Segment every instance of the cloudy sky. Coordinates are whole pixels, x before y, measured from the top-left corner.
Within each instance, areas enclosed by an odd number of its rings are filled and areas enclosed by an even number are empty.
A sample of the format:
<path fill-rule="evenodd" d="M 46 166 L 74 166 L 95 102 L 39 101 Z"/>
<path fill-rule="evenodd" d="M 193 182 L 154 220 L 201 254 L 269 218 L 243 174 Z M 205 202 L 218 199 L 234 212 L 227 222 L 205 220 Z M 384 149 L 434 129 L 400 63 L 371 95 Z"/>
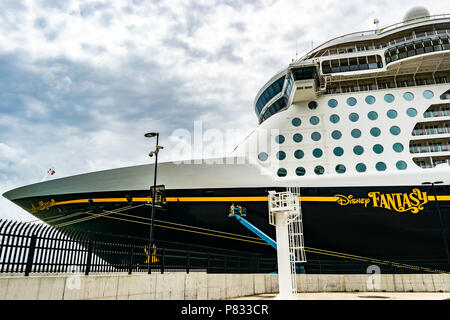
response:
<path fill-rule="evenodd" d="M 179 142 L 174 130 L 179 129 L 193 130 L 195 120 L 202 120 L 203 129 L 213 128 L 221 130 L 236 128 L 235 138 L 240 139 L 257 126 L 252 104 L 257 91 L 274 74 L 283 68 L 295 57 L 296 45 L 300 56 L 326 40 L 350 32 L 373 29 L 373 18 L 380 18 L 380 27 L 401 21 L 408 8 L 425 3 L 432 14 L 450 13 L 450 3 L 439 1 L 392 0 L 388 1 L 360 0 L 351 1 L 237 0 L 160 0 L 83 1 L 79 0 L 0 0 L 0 194 L 15 187 L 41 181 L 50 167 L 54 167 L 58 177 L 124 166 L 143 164 L 151 161 L 147 155 L 154 143 L 142 137 L 146 131 L 159 131 L 165 150 L 160 154 L 163 161 L 175 160 L 169 149 Z M 32 220 L 32 216 L 0 196 L 0 218 Z"/>

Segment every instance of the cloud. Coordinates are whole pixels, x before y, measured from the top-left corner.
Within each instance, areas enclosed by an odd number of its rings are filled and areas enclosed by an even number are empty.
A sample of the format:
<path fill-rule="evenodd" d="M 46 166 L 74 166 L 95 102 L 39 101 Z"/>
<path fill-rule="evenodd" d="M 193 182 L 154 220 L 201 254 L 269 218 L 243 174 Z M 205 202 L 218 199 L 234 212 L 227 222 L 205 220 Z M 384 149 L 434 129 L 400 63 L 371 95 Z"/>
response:
<path fill-rule="evenodd" d="M 204 130 L 237 128 L 230 136 L 236 139 L 245 137 L 257 124 L 252 105 L 255 95 L 264 83 L 295 57 L 296 41 L 300 57 L 311 49 L 311 41 L 316 45 L 345 33 L 373 28 L 373 18 L 378 17 L 382 26 L 401 21 L 407 7 L 420 5 L 420 1 L 363 1 L 339 2 L 327 0 L 318 2 L 304 1 L 243 0 L 189 1 L 122 1 L 43 0 L 39 1 L 0 1 L 0 193 L 19 186 L 40 181 L 50 167 L 55 166 L 57 177 L 110 168 L 147 163 L 150 143 L 142 134 L 154 129 L 161 133 L 161 144 L 166 147 L 161 153 L 161 161 L 178 160 L 184 156 L 167 151 L 178 146 L 185 147 L 185 141 L 173 134 L 177 129 L 194 130 L 194 121 L 202 119 Z M 1 197 L 0 202 L 0 218 L 5 216 L 23 219 L 30 216 Z M 436 2 L 427 4 L 432 14 L 450 10 L 450 5 Z M 235 144 L 219 142 L 226 146 L 224 153 L 231 151 Z M 216 145 L 209 143 L 209 150 L 216 152 Z"/>

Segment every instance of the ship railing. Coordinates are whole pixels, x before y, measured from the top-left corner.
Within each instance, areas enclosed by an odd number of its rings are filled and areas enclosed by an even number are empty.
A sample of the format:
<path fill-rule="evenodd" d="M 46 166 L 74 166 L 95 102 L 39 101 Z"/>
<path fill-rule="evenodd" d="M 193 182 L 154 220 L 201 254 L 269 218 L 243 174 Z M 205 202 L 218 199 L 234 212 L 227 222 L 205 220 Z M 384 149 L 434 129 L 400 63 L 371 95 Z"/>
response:
<path fill-rule="evenodd" d="M 324 92 L 324 94 L 336 94 L 356 92 L 361 92 L 377 90 L 393 89 L 398 88 L 411 87 L 425 85 L 439 84 L 443 84 L 450 83 L 445 76 L 441 78 L 417 79 L 418 80 L 411 79 L 411 81 L 405 82 L 407 81 L 399 82 L 401 81 L 394 82 L 374 84 L 370 85 L 352 86 L 345 86 L 330 88 L 329 86 Z M 446 116 L 450 114 L 449 113 L 442 114 Z"/>
<path fill-rule="evenodd" d="M 400 27 L 402 27 L 415 22 L 421 21 L 425 21 L 423 16 L 419 18 L 415 18 L 410 20 L 397 23 L 387 26 L 378 30 L 376 29 L 350 33 L 331 39 L 323 43 L 317 47 L 311 50 L 299 59 L 295 61 L 300 61 L 308 58 L 312 58 L 317 57 L 317 54 L 322 51 L 320 49 L 331 43 L 337 40 L 342 39 L 358 36 L 365 37 L 363 36 L 385 33 Z M 424 18 L 429 18 L 435 21 L 441 19 L 445 19 L 450 18 L 450 14 L 441 14 L 439 15 L 433 15 Z M 387 47 L 389 43 L 398 44 L 394 41 L 401 41 L 403 40 L 407 41 L 413 39 L 411 35 L 411 37 L 405 37 L 390 41 L 385 46 L 381 45 L 381 47 Z M 351 46 L 350 49 L 356 49 L 358 46 Z M 379 50 L 380 46 L 373 46 L 375 47 Z M 327 55 L 323 51 L 321 55 Z M 429 31 L 430 35 L 433 31 Z M 315 52 L 314 56 L 311 54 Z M 405 40 L 407 38 L 411 39 Z"/>

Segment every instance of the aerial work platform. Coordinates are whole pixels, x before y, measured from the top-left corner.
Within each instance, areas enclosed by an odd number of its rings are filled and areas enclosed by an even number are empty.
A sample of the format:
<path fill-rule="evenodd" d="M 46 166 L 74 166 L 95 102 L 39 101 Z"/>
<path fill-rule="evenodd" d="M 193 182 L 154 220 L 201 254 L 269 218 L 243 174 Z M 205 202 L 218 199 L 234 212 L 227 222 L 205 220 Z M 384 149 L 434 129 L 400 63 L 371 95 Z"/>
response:
<path fill-rule="evenodd" d="M 269 224 L 276 226 L 276 242 L 255 226 L 242 217 L 246 215 L 245 209 L 239 206 L 231 205 L 229 217 L 234 217 L 247 228 L 277 250 L 278 272 L 280 292 L 277 299 L 295 299 L 294 293 L 297 293 L 296 268 L 296 264 L 306 262 L 306 255 L 304 249 L 304 239 L 300 200 L 300 188 L 289 188 L 284 192 L 269 191 L 268 201 L 269 215 Z"/>

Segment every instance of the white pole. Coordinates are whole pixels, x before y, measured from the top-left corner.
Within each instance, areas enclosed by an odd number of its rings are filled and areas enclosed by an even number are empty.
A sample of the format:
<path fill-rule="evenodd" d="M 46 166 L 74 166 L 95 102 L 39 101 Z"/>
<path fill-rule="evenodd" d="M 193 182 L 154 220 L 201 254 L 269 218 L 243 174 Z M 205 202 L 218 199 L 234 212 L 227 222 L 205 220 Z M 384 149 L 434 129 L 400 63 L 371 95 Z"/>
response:
<path fill-rule="evenodd" d="M 276 212 L 275 218 L 276 228 L 277 254 L 278 271 L 279 285 L 279 294 L 275 299 L 284 300 L 291 300 L 296 298 L 292 293 L 292 277 L 290 265 L 289 241 L 288 234 L 287 212 Z"/>

